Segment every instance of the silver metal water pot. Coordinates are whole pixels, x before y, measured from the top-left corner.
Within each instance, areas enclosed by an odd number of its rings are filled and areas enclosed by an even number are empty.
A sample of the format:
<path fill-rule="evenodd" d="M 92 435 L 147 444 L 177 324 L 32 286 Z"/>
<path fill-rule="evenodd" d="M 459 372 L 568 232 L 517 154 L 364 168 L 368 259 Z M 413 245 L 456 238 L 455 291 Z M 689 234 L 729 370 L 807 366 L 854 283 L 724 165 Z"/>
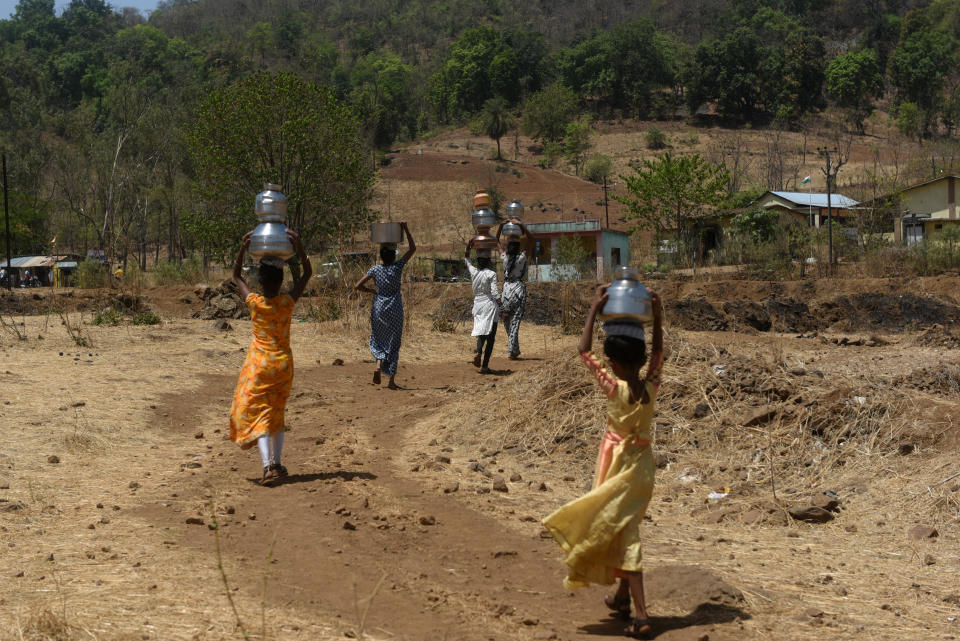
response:
<path fill-rule="evenodd" d="M 474 211 L 472 215 L 472 226 L 479 231 L 484 227 L 488 228 L 496 224 L 496 216 L 490 208 L 482 208 Z"/>
<path fill-rule="evenodd" d="M 514 198 L 510 203 L 506 205 L 506 215 L 508 219 L 513 218 L 522 219 L 524 211 L 524 207 L 520 200 Z"/>
<path fill-rule="evenodd" d="M 647 324 L 652 323 L 653 317 L 652 301 L 650 293 L 645 286 L 640 283 L 638 270 L 627 267 L 619 267 L 616 273 L 616 278 L 607 290 L 609 297 L 599 315 L 601 321 L 626 320 Z"/>
<path fill-rule="evenodd" d="M 375 243 L 384 244 L 399 244 L 403 239 L 403 232 L 400 223 L 392 222 L 379 222 L 375 223 L 371 223 L 371 241 Z"/>
<path fill-rule="evenodd" d="M 511 222 L 506 222 L 502 228 L 501 233 L 511 239 L 517 239 L 523 235 L 522 228 L 518 225 Z"/>
<path fill-rule="evenodd" d="M 275 184 L 267 183 L 264 191 L 256 195 L 254 209 L 260 223 L 255 228 L 251 237 L 248 253 L 255 258 L 276 257 L 286 260 L 294 256 L 295 251 L 286 231 L 287 198 L 281 192 L 282 187 Z"/>

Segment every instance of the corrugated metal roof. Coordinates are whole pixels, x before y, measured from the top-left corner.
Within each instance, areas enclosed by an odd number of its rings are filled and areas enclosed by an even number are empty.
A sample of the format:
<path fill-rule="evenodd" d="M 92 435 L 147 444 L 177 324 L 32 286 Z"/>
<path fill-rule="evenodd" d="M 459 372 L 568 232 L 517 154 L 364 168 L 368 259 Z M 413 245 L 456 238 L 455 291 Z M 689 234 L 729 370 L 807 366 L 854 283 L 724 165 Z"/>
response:
<path fill-rule="evenodd" d="M 556 222 L 528 223 L 527 226 L 531 232 L 541 234 L 560 233 L 594 232 L 602 230 L 599 220 L 587 220 L 582 222 Z"/>
<path fill-rule="evenodd" d="M 815 193 L 772 191 L 768 193 L 773 194 L 798 206 L 827 207 L 827 193 Z M 841 194 L 831 194 L 830 206 L 839 209 L 855 207 L 858 202 Z"/>
<path fill-rule="evenodd" d="M 23 269 L 39 267 L 51 267 L 57 262 L 70 258 L 70 256 L 64 255 L 58 255 L 56 256 L 25 256 L 15 257 L 10 260 L 10 267 L 16 269 Z M 5 269 L 7 263 L 6 259 L 3 259 L 0 263 Z"/>

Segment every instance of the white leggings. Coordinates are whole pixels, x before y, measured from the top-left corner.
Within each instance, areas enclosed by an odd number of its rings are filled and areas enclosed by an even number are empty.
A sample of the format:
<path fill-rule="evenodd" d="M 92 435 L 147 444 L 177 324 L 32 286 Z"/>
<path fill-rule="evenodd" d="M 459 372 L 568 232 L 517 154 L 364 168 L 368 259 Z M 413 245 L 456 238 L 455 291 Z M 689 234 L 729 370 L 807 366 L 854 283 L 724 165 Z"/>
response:
<path fill-rule="evenodd" d="M 262 461 L 263 467 L 267 467 L 271 464 L 280 465 L 281 461 L 281 455 L 284 436 L 284 432 L 280 431 L 275 434 L 261 436 L 257 442 Z"/>

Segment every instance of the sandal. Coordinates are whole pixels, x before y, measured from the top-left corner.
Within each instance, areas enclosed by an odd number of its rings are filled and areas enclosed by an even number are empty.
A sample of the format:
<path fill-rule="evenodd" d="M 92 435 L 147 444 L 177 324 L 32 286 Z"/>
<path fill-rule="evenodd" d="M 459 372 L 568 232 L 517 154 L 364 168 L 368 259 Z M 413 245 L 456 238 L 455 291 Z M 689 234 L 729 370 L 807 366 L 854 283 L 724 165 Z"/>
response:
<path fill-rule="evenodd" d="M 288 471 L 286 467 L 280 464 L 276 464 L 272 466 L 276 473 L 278 478 L 283 478 L 289 475 Z"/>
<path fill-rule="evenodd" d="M 381 370 L 379 369 L 375 369 L 372 380 L 373 384 L 378 385 L 381 383 Z"/>
<path fill-rule="evenodd" d="M 473 360 L 473 364 L 476 368 L 481 366 L 481 354 L 477 353 L 474 358 Z"/>
<path fill-rule="evenodd" d="M 270 486 L 280 479 L 280 475 L 273 465 L 271 465 L 264 468 L 263 476 L 260 481 L 260 486 Z"/>
<path fill-rule="evenodd" d="M 631 609 L 630 598 L 622 599 L 619 598 L 615 595 L 609 595 L 604 597 L 603 601 L 606 606 L 620 617 L 626 619 L 630 618 Z"/>
<path fill-rule="evenodd" d="M 651 638 L 648 636 L 652 630 L 649 620 L 644 618 L 634 617 L 631 621 L 630 625 L 623 631 L 625 635 L 632 638 L 643 639 Z"/>

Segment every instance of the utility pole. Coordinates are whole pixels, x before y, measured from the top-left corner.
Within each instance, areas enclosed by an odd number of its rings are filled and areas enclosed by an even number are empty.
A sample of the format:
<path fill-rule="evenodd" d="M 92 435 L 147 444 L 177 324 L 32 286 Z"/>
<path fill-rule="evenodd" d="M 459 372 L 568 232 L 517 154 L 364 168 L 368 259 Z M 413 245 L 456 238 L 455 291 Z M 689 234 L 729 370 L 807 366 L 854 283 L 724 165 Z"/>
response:
<path fill-rule="evenodd" d="M 8 202 L 8 186 L 7 179 L 6 156 L 2 153 L 2 174 L 4 203 L 5 225 L 7 265 L 7 283 L 8 289 L 12 290 L 13 275 L 11 268 L 11 261 L 12 257 L 11 250 L 10 221 Z"/>
<path fill-rule="evenodd" d="M 604 202 L 606 221 L 606 226 L 608 229 L 610 228 L 609 217 L 608 200 L 607 183 L 607 176 L 604 174 L 603 179 Z"/>
<path fill-rule="evenodd" d="M 845 162 L 842 156 L 838 158 L 835 165 L 832 165 L 831 158 L 831 153 L 839 154 L 838 150 L 825 147 L 818 147 L 818 154 L 826 159 L 826 169 L 822 170 L 826 178 L 827 198 L 827 215 L 829 255 L 829 273 L 833 277 L 835 269 L 835 261 L 833 244 L 832 205 L 831 199 L 833 183 L 840 169 Z"/>

